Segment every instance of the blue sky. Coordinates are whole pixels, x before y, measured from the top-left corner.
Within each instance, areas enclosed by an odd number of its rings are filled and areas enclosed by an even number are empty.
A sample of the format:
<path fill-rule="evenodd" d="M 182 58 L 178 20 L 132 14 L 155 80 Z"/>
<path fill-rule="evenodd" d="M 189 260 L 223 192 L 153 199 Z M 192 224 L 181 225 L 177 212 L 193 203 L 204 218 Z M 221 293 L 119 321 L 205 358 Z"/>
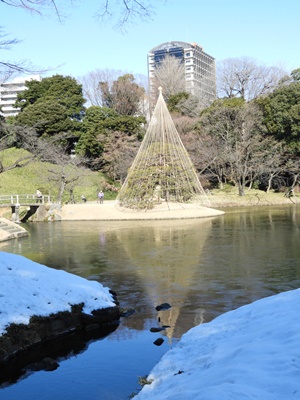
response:
<path fill-rule="evenodd" d="M 114 23 L 102 24 L 95 19 L 95 14 L 102 0 L 78 0 L 75 7 L 68 10 L 69 16 L 61 23 L 53 16 L 41 17 L 0 3 L 1 27 L 12 37 L 23 41 L 9 50 L 1 50 L 1 59 L 13 61 L 28 60 L 34 64 L 43 68 L 63 65 L 59 69 L 45 74 L 50 76 L 56 73 L 78 77 L 98 69 L 113 69 L 135 74 L 147 74 L 147 52 L 159 44 L 173 40 L 195 42 L 218 61 L 230 58 L 251 57 L 259 63 L 270 66 L 279 65 L 289 71 L 300 67 L 300 25 L 299 21 L 300 11 L 300 0 L 166 0 L 151 0 L 157 11 L 150 22 L 136 21 L 135 25 L 129 26 L 126 33 L 121 33 L 113 28 Z"/>

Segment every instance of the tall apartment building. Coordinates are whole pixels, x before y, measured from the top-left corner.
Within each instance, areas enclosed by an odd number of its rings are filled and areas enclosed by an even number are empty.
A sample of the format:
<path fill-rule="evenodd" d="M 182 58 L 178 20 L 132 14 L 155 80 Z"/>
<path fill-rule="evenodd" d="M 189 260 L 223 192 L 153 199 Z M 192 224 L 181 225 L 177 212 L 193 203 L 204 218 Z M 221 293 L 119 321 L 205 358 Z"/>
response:
<path fill-rule="evenodd" d="M 150 95 L 152 98 L 155 91 L 154 84 L 155 69 L 158 68 L 162 61 L 167 55 L 172 56 L 180 60 L 185 65 L 185 87 L 186 91 L 191 93 L 199 98 L 203 105 L 206 106 L 215 100 L 216 96 L 216 78 L 215 59 L 211 56 L 204 52 L 202 47 L 194 43 L 190 43 L 177 41 L 172 41 L 161 44 L 153 48 L 148 54 L 148 75 Z"/>
<path fill-rule="evenodd" d="M 0 114 L 5 117 L 18 115 L 19 109 L 13 107 L 17 98 L 18 93 L 23 91 L 27 89 L 24 82 L 31 80 L 36 80 L 41 81 L 41 77 L 38 75 L 33 75 L 21 78 L 16 78 L 10 82 L 6 82 L 0 83 Z"/>

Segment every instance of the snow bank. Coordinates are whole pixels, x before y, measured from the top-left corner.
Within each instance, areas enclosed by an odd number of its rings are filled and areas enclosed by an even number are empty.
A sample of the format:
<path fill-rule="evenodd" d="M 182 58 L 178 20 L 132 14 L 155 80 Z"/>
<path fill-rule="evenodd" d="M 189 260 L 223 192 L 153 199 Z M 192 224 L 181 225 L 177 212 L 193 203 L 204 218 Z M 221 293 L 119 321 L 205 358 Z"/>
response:
<path fill-rule="evenodd" d="M 72 274 L 60 270 L 56 270 L 34 262 L 21 256 L 3 252 L 0 252 L 0 336 L 4 333 L 8 325 L 12 323 L 20 324 L 18 323 L 28 324 L 31 316 L 35 315 L 40 316 L 48 316 L 53 313 L 64 311 L 71 311 L 71 305 L 84 303 L 83 313 L 89 314 L 94 310 L 115 306 L 112 295 L 109 292 L 109 288 L 105 288 L 99 283 L 94 281 L 90 281 Z"/>
<path fill-rule="evenodd" d="M 168 352 L 154 368 L 148 378 L 154 382 L 150 385 L 146 385 L 135 399 L 140 400 L 221 400 L 238 400 L 251 399 L 267 400 L 300 399 L 300 317 L 300 290 L 298 289 L 260 300 L 248 305 L 222 315 L 209 323 L 199 325 L 186 333 L 176 347 Z"/>

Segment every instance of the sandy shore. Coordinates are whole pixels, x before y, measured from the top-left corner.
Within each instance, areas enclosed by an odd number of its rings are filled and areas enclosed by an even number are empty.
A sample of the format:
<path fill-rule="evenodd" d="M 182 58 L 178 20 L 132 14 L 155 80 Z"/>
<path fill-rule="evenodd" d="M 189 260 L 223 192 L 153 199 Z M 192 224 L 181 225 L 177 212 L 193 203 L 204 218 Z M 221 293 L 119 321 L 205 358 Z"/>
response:
<path fill-rule="evenodd" d="M 267 194 L 263 192 L 253 192 L 243 197 L 235 195 L 224 195 L 216 194 L 209 196 L 210 207 L 205 207 L 198 204 L 163 203 L 157 206 L 153 210 L 141 211 L 123 209 L 118 206 L 116 200 L 108 201 L 104 201 L 104 205 L 94 201 L 89 201 L 85 204 L 81 203 L 73 204 L 64 204 L 60 210 L 55 209 L 51 210 L 63 221 L 123 221 L 180 220 L 187 220 L 220 216 L 224 214 L 224 210 L 232 208 L 267 206 L 300 205 L 300 196 L 298 195 L 290 199 L 287 198 L 281 194 Z M 7 233 L 0 230 L 0 240 L 6 240 Z"/>
<path fill-rule="evenodd" d="M 66 221 L 71 220 L 102 220 L 106 221 L 113 220 L 119 221 L 124 220 L 158 220 L 181 219 L 191 219 L 216 216 L 224 214 L 224 212 L 216 209 L 206 207 L 196 204 L 165 203 L 156 207 L 155 209 L 146 211 L 126 210 L 119 207 L 115 201 L 106 201 L 102 204 L 95 202 L 88 202 L 84 204 L 67 204 L 62 206 L 62 210 L 58 212 L 62 220 Z"/>
<path fill-rule="evenodd" d="M 104 201 L 104 204 L 100 204 L 95 201 L 89 201 L 84 204 L 67 204 L 62 206 L 62 210 L 58 212 L 62 220 L 136 220 L 159 220 L 182 219 L 192 219 L 219 216 L 225 213 L 223 210 L 234 207 L 248 207 L 288 205 L 300 205 L 300 199 L 299 193 L 292 198 L 288 198 L 282 193 L 267 192 L 256 190 L 246 191 L 245 196 L 240 197 L 233 188 L 232 193 L 225 193 L 221 191 L 213 190 L 207 199 L 210 203 L 210 207 L 201 206 L 200 203 L 187 204 L 173 203 L 162 203 L 151 210 L 141 211 L 124 209 L 120 208 L 115 200 L 108 201 Z"/>

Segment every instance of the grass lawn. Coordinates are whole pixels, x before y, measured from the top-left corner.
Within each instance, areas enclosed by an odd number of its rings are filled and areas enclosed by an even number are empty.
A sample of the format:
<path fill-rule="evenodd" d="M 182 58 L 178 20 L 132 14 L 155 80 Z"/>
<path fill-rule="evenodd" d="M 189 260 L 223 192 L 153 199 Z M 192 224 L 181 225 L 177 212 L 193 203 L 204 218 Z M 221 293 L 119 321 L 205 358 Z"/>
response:
<path fill-rule="evenodd" d="M 42 162 L 32 162 L 23 167 L 19 167 L 0 173 L 0 194 L 35 194 L 37 189 L 40 189 L 43 194 L 49 194 L 55 199 L 59 192 L 61 181 L 61 176 L 63 172 L 67 180 L 73 181 L 73 183 L 68 184 L 64 193 L 63 199 L 64 203 L 70 201 L 70 187 L 73 186 L 74 197 L 76 202 L 81 202 L 81 195 L 84 194 L 88 201 L 97 200 L 97 193 L 100 189 L 104 190 L 106 199 L 115 199 L 116 193 L 105 190 L 106 184 L 106 180 L 102 173 L 92 171 L 85 169 L 75 167 L 69 168 Z M 0 159 L 4 167 L 11 165 L 18 159 L 29 154 L 24 150 L 11 148 L 0 152 Z M 77 178 L 75 182 L 73 178 Z"/>

